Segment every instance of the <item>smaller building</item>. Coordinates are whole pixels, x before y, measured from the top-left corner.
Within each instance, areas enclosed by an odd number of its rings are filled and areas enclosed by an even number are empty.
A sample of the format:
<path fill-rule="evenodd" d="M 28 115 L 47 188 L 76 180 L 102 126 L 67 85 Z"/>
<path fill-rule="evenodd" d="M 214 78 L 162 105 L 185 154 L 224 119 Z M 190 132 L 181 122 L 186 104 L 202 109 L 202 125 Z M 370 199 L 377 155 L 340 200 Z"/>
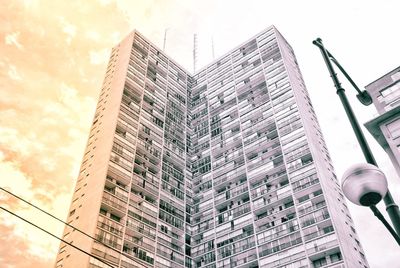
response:
<path fill-rule="evenodd" d="M 374 104 L 379 114 L 379 116 L 364 124 L 370 132 L 388 154 L 399 176 L 400 176 L 400 66 L 366 86 L 365 88 L 371 96 Z"/>

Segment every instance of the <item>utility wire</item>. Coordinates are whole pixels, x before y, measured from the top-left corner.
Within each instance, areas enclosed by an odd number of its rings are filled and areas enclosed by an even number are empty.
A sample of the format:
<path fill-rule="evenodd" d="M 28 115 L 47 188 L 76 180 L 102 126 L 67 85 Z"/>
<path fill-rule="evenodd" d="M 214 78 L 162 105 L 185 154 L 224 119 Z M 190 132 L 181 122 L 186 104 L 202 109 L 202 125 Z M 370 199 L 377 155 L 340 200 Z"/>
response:
<path fill-rule="evenodd" d="M 100 243 L 102 243 L 102 241 L 101 241 L 79 229 L 64 221 L 60 219 L 46 211 L 45 211 L 37 206 L 22 198 L 5 189 L 1 187 L 0 186 L 0 190 L 2 190 L 13 196 L 18 199 L 37 209 L 42 212 L 51 217 L 61 222 L 77 231 L 86 236 Z M 115 250 L 115 249 L 106 245 L 105 246 L 111 249 Z"/>
<path fill-rule="evenodd" d="M 7 190 L 2 187 L 0 187 L 0 190 L 2 190 L 18 199 L 35 208 L 49 216 L 61 222 L 77 231 L 82 234 L 90 238 L 104 246 L 109 249 L 110 249 L 119 254 L 121 254 L 121 252 L 116 249 L 105 244 L 100 240 L 99 240 L 83 231 L 64 221 L 46 211 L 33 204 L 26 200 Z M 124 255 L 124 256 L 133 261 L 138 261 L 129 256 Z"/>
<path fill-rule="evenodd" d="M 1 209 L 20 219 L 37 228 L 46 233 L 68 245 L 78 250 L 91 257 L 96 259 L 102 263 L 112 268 L 115 268 L 115 266 L 113 266 L 94 255 L 76 246 L 57 236 L 51 233 L 37 225 L 22 217 L 12 212 L 7 209 L 0 206 L 0 210 Z"/>

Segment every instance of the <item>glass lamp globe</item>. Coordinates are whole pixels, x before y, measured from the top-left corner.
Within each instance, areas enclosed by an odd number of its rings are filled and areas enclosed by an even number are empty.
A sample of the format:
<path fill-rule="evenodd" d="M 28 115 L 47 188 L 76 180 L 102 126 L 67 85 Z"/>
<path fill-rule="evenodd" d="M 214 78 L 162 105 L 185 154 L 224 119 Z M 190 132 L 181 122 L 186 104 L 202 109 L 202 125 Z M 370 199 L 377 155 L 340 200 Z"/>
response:
<path fill-rule="evenodd" d="M 347 169 L 343 175 L 342 180 L 342 189 L 346 197 L 353 203 L 358 205 L 367 206 L 375 205 L 381 201 L 381 200 L 386 194 L 388 190 L 388 186 L 386 178 L 383 172 L 379 168 L 374 165 L 365 163 L 359 163 L 361 164 L 356 164 Z"/>

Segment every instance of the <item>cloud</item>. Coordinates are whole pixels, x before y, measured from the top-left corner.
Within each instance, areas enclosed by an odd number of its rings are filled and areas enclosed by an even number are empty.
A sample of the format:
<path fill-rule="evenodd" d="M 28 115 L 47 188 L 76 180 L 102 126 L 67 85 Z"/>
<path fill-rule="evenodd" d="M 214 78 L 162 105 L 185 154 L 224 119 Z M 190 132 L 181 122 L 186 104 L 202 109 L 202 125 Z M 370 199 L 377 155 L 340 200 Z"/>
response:
<path fill-rule="evenodd" d="M 20 74 L 18 72 L 16 68 L 16 66 L 10 65 L 9 67 L 8 76 L 13 80 L 22 80 L 22 78 Z"/>
<path fill-rule="evenodd" d="M 94 65 L 104 64 L 108 62 L 110 51 L 109 49 L 102 49 L 104 50 L 96 51 L 89 51 L 90 63 Z"/>
<path fill-rule="evenodd" d="M 44 258 L 37 254 L 32 254 L 30 250 L 29 245 L 26 240 L 15 235 L 16 230 L 11 226 L 4 225 L 0 225 L 0 233 L 2 234 L 0 238 L 0 242 L 2 246 L 0 246 L 0 262 L 4 268 L 15 268 L 48 267 L 52 267 L 54 260 L 50 258 Z M 3 214 L 6 212 L 2 211 L 0 213 Z"/>
<path fill-rule="evenodd" d="M 19 49 L 23 49 L 23 46 L 19 43 L 18 38 L 20 34 L 20 32 L 13 32 L 15 33 L 7 34 L 5 37 L 5 44 L 8 45 L 13 45 L 17 47 Z"/>
<path fill-rule="evenodd" d="M 73 38 L 76 36 L 77 28 L 76 26 L 68 22 L 64 17 L 60 17 L 59 20 L 61 24 L 62 31 L 67 35 L 66 42 L 69 46 L 71 43 Z"/>
<path fill-rule="evenodd" d="M 326 123 L 320 122 L 327 137 L 328 147 L 340 152 L 331 154 L 338 171 L 343 170 L 350 161 L 362 160 L 361 156 L 355 154 L 351 144 L 338 145 L 338 141 L 347 139 L 353 135 L 340 121 L 330 126 L 332 113 L 341 118 L 345 116 L 333 98 L 334 90 L 331 95 L 323 89 L 332 87 L 328 77 L 325 83 L 312 82 L 321 77 L 327 77 L 326 70 L 315 66 L 321 66 L 321 57 L 307 52 L 313 49 L 310 41 L 318 31 L 331 36 L 330 48 L 337 46 L 354 57 L 360 55 L 358 61 L 364 64 L 367 53 L 371 68 L 359 68 L 357 75 L 367 77 L 375 72 L 378 60 L 392 60 L 394 65 L 398 57 L 394 57 L 397 42 L 385 42 L 385 48 L 377 53 L 365 52 L 357 53 L 368 47 L 379 47 L 381 41 L 390 38 L 391 25 L 397 25 L 395 12 L 399 8 L 391 8 L 390 3 L 385 3 L 385 16 L 378 21 L 369 20 L 376 12 L 375 7 L 367 20 L 361 18 L 354 23 L 354 17 L 350 16 L 351 8 L 343 10 L 340 22 L 331 18 L 325 12 L 314 12 L 314 16 L 304 16 L 305 12 L 298 12 L 305 4 L 294 4 L 289 10 L 278 2 L 274 3 L 261 2 L 243 9 L 243 4 L 224 1 L 159 1 L 154 0 L 144 1 L 136 0 L 56 1 L 25 0 L 21 1 L 0 1 L 0 36 L 4 37 L 0 49 L 4 55 L 0 63 L 0 123 L 0 166 L 2 184 L 62 218 L 66 216 L 72 191 L 78 171 L 100 87 L 105 73 L 107 53 L 134 27 L 161 47 L 165 28 L 169 27 L 166 52 L 189 70 L 192 65 L 192 39 L 194 31 L 198 33 L 201 40 L 208 40 L 203 34 L 214 34 L 216 53 L 226 51 L 258 31 L 272 23 L 277 25 L 293 45 L 313 99 L 319 118 L 324 118 Z M 0 231 L 0 263 L 6 267 L 52 267 L 49 255 L 55 256 L 59 243 L 48 237 L 35 234 L 31 238 L 26 230 L 38 232 L 17 221 L 3 218 L 5 214 L 1 212 Z M 13 199 L 0 195 L 0 201 L 19 213 L 37 219 L 39 224 L 51 229 L 48 219 L 37 214 Z M 384 246 L 374 248 L 374 240 L 368 239 L 370 252 L 367 256 L 376 267 L 391 267 L 394 262 L 379 266 L 380 259 L 393 258 Z M 360 17 L 371 4 L 358 5 Z M 353 38 L 356 31 L 361 42 L 343 42 Z M 361 214 L 359 226 L 363 227 L 362 218 L 369 224 L 372 220 Z M 209 61 L 209 57 L 200 59 L 199 66 Z M 61 234 L 62 229 L 58 224 L 55 233 Z M 284 17 L 278 10 L 286 10 Z M 274 11 L 265 16 L 265 10 Z M 315 3 L 316 8 L 326 8 Z M 373 239 L 379 239 L 379 231 Z M 324 21 L 336 22 L 328 25 Z M 371 28 L 375 37 L 371 39 Z M 339 47 L 339 41 L 346 47 Z M 389 68 L 381 63 L 381 68 Z M 322 23 L 315 24 L 316 19 Z M 206 44 L 204 49 L 210 51 Z M 338 136 L 337 129 L 341 130 Z"/>
<path fill-rule="evenodd" d="M 0 36 L 5 37 L 0 44 L 0 49 L 5 55 L 0 64 L 0 123 L 0 170 L 2 186 L 61 218 L 65 219 L 94 113 L 95 106 L 105 71 L 106 65 L 105 60 L 113 47 L 121 38 L 121 32 L 128 32 L 129 26 L 124 16 L 113 2 L 104 7 L 100 3 L 76 1 L 16 1 L 11 4 L 0 2 L 0 13 L 3 22 L 0 26 Z M 58 241 L 13 217 L 0 212 L 0 254 L 2 267 L 52 267 L 59 244 Z M 40 226 L 60 236 L 64 226 L 60 223 L 54 223 L 46 216 L 2 193 L 0 197 L 0 203 L 16 213 L 33 220 Z"/>

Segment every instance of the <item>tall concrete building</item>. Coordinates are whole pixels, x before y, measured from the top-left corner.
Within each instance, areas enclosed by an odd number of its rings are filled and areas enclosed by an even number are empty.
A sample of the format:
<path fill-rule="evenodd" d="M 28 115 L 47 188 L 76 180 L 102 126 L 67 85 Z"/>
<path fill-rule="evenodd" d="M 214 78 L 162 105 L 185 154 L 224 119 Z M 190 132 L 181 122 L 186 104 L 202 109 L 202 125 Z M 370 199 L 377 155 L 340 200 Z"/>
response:
<path fill-rule="evenodd" d="M 190 74 L 135 30 L 113 49 L 109 63 L 68 217 L 69 223 L 96 237 L 101 242 L 95 242 L 66 226 L 64 239 L 97 256 L 114 267 L 193 267 L 368 267 L 336 176 L 292 48 L 273 25 L 194 74 Z M 57 258 L 55 267 L 108 267 L 99 261 L 62 243 Z"/>
<path fill-rule="evenodd" d="M 366 86 L 366 89 L 371 96 L 374 104 L 379 114 L 376 118 L 366 123 L 365 125 L 389 156 L 399 176 L 400 176 L 400 67 L 398 67 Z"/>

